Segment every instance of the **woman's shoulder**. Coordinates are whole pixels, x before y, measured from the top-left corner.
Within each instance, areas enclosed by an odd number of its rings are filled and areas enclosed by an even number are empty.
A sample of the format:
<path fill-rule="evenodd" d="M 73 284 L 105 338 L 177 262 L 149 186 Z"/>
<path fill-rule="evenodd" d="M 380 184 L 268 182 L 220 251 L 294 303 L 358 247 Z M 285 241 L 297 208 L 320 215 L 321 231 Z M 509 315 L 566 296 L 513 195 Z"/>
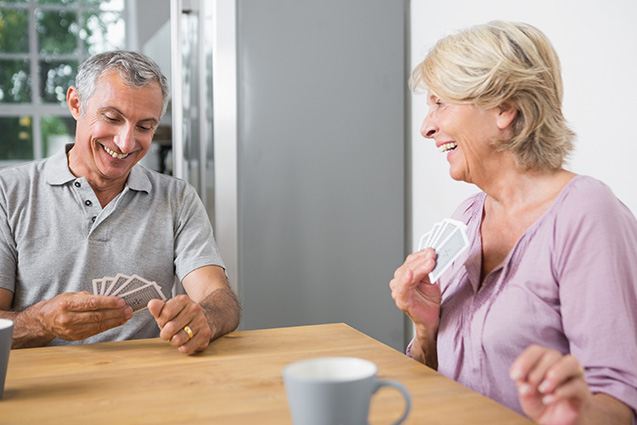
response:
<path fill-rule="evenodd" d="M 556 200 L 556 205 L 562 210 L 571 210 L 576 213 L 589 212 L 597 212 L 601 213 L 619 209 L 628 209 L 626 207 L 607 184 L 593 177 L 584 175 L 577 175 L 566 185 Z"/>
<path fill-rule="evenodd" d="M 608 231 L 612 228 L 614 232 L 628 231 L 628 229 L 637 229 L 637 222 L 633 213 L 613 192 L 607 184 L 593 177 L 578 175 L 572 179 L 562 191 L 554 203 L 548 216 L 561 228 L 566 229 L 571 228 L 580 231 Z"/>
<path fill-rule="evenodd" d="M 458 206 L 454 212 L 452 216 L 455 219 L 467 223 L 474 218 L 481 217 L 486 196 L 486 193 L 481 191 L 471 195 L 463 200 Z"/>

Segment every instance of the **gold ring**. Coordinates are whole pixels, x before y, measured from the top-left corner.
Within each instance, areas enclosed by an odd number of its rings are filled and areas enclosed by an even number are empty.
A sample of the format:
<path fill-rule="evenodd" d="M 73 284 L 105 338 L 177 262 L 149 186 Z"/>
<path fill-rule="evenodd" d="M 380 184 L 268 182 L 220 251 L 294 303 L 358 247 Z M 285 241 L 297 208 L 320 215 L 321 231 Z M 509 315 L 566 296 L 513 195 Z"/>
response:
<path fill-rule="evenodd" d="M 193 332 L 190 328 L 189 326 L 185 326 L 183 329 L 186 333 L 188 335 L 189 339 L 192 339 L 194 337 L 194 333 Z"/>
<path fill-rule="evenodd" d="M 580 376 L 578 377 L 584 376 L 584 371 L 585 371 L 584 367 L 580 365 L 580 366 L 578 370 L 578 375 L 576 376 Z"/>

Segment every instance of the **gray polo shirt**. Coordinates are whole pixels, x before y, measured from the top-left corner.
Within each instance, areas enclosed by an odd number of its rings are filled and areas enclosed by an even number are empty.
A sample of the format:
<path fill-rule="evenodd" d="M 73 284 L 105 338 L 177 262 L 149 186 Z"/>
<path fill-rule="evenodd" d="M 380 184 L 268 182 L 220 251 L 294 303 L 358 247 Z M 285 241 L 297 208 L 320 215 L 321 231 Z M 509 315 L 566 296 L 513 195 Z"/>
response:
<path fill-rule="evenodd" d="M 65 152 L 73 146 L 68 146 L 50 158 L 0 171 L 0 286 L 14 292 L 13 308 L 19 310 L 62 293 L 86 290 L 92 293 L 92 280 L 122 273 L 130 275 L 135 274 L 159 284 L 169 298 L 176 278 L 180 280 L 193 270 L 206 265 L 224 266 L 215 243 L 210 222 L 204 207 L 193 187 L 182 180 L 148 170 L 138 164 L 131 171 L 126 186 L 120 194 L 103 209 L 85 178 L 75 178 L 69 170 Z M 124 325 L 87 339 L 83 343 L 154 337 L 159 335 L 158 327 L 148 310 L 142 310 Z M 56 339 L 50 345 L 72 343 Z"/>

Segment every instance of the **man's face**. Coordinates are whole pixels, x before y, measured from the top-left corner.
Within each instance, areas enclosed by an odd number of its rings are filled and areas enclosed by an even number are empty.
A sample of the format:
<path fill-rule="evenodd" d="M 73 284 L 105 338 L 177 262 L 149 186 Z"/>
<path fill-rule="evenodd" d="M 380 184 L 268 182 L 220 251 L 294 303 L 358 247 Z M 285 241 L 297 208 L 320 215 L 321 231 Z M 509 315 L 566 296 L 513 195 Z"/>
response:
<path fill-rule="evenodd" d="M 70 152 L 69 165 L 74 175 L 86 177 L 90 184 L 98 188 L 113 184 L 122 185 L 126 182 L 131 169 L 149 150 L 153 136 L 160 119 L 163 99 L 159 83 L 152 83 L 140 88 L 126 85 L 117 70 L 111 70 L 98 79 L 92 96 L 81 105 L 75 87 L 70 88 L 67 97 L 70 110 L 77 122 L 75 144 Z"/>

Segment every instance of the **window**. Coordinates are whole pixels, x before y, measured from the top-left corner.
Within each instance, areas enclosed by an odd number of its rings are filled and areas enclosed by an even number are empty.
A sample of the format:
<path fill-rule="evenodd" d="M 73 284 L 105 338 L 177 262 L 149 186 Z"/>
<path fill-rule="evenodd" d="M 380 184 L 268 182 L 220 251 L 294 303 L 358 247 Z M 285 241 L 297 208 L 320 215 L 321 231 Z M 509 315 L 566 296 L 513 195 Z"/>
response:
<path fill-rule="evenodd" d="M 78 65 L 89 56 L 105 51 L 125 48 L 124 0 L 0 0 L 0 135 L 0 167 L 28 160 L 46 157 L 61 149 L 64 144 L 74 139 L 75 123 L 66 106 L 66 90 L 73 84 Z"/>

